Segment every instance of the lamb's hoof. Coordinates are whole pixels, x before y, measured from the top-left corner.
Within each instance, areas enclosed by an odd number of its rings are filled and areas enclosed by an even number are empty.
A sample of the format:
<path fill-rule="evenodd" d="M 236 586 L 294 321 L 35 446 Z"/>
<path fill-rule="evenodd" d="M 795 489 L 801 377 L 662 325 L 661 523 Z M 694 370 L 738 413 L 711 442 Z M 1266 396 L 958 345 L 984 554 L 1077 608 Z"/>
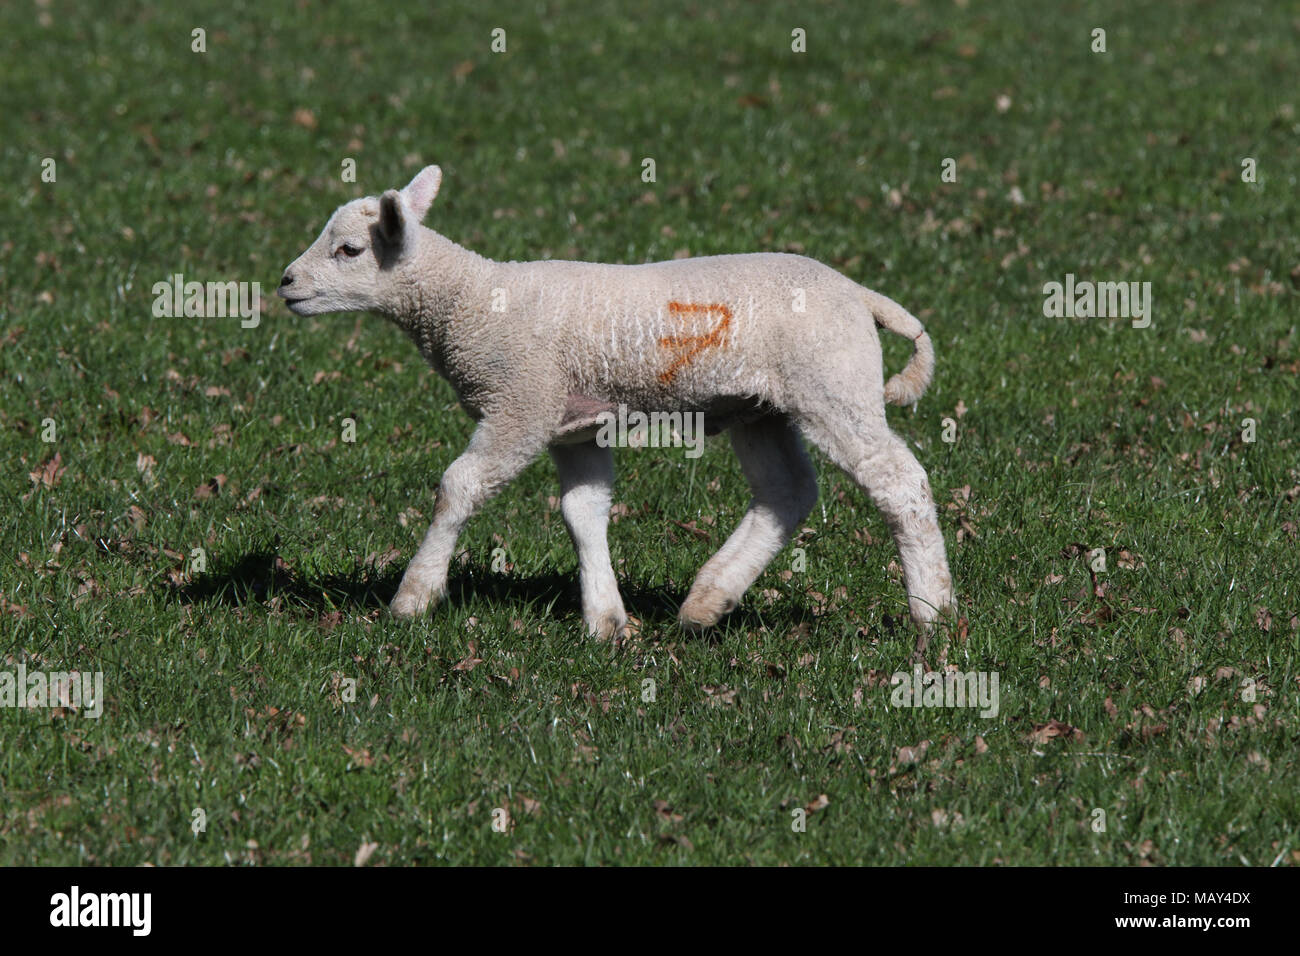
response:
<path fill-rule="evenodd" d="M 712 590 L 703 595 L 689 594 L 679 611 L 679 621 L 684 629 L 694 632 L 700 632 L 716 625 L 721 618 L 736 608 L 738 603 L 734 598 L 720 591 Z"/>
<path fill-rule="evenodd" d="M 934 636 L 940 625 L 956 625 L 959 619 L 958 608 L 954 597 L 950 591 L 935 605 L 913 599 L 910 606 L 911 616 L 917 632 L 917 636 L 912 657 L 912 663 L 922 662 L 930 640 Z"/>
<path fill-rule="evenodd" d="M 611 640 L 623 637 L 627 634 L 627 618 L 625 613 L 620 610 L 591 616 L 586 619 L 589 634 L 599 640 Z"/>
<path fill-rule="evenodd" d="M 934 604 L 915 597 L 910 597 L 910 615 L 915 626 L 924 633 L 933 633 L 937 625 L 944 621 L 955 621 L 958 615 L 958 609 L 953 595 L 949 591 Z"/>
<path fill-rule="evenodd" d="M 424 616 L 436 602 L 435 596 L 429 593 L 422 594 L 412 591 L 399 591 L 390 604 L 390 611 L 396 619 L 412 619 Z"/>

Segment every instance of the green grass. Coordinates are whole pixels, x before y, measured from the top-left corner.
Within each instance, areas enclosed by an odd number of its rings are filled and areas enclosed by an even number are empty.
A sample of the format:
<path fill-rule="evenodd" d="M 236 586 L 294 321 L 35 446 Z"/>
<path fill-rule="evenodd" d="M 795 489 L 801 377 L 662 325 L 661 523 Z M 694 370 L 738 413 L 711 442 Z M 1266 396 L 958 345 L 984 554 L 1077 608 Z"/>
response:
<path fill-rule="evenodd" d="M 1265 864 L 1300 860 L 1297 711 L 1300 340 L 1296 336 L 1298 101 L 1291 83 L 1300 14 L 1292 4 L 969 3 L 669 4 L 414 5 L 401 14 L 337 3 L 78 4 L 0 6 L 0 164 L 9 197 L 0 258 L 0 669 L 102 670 L 108 699 L 99 721 L 68 711 L 0 709 L 0 863 L 346 864 L 373 842 L 369 863 Z M 821 499 L 800 536 L 806 571 L 783 552 L 734 616 L 708 640 L 682 635 L 674 615 L 694 573 L 744 511 L 744 483 L 724 441 L 694 463 L 669 451 L 622 450 L 612 546 L 625 598 L 642 629 L 620 647 L 585 639 L 552 466 L 542 459 L 468 526 L 449 601 L 422 623 L 395 623 L 384 608 L 429 518 L 438 477 L 466 442 L 471 422 L 398 331 L 376 317 L 294 318 L 269 293 L 339 202 L 402 184 L 427 161 L 446 171 L 430 225 L 494 259 L 564 257 L 627 262 L 738 251 L 800 250 L 901 301 L 925 321 L 938 349 L 938 376 L 917 410 L 889 413 L 930 473 L 966 623 L 933 644 L 930 663 L 1001 674 L 1001 712 L 891 708 L 888 680 L 912 651 L 895 554 L 879 516 L 838 471 L 821 469 Z M 154 319 L 151 285 L 179 271 L 189 279 L 259 281 L 269 299 L 257 329 L 230 319 Z M 1153 283 L 1154 322 L 1044 318 L 1042 285 L 1065 276 Z M 1053 719 L 1082 738 L 1031 739 Z M 1084 550 L 1108 552 L 1094 590 Z M 493 832 L 492 809 L 511 807 L 513 830 Z M 791 810 L 828 798 L 795 833 Z M 889 340 L 887 366 L 901 368 L 908 343 Z M 1258 159 L 1258 183 L 1240 181 L 1242 158 Z M 792 28 L 807 29 L 808 53 L 790 52 Z M 209 566 L 191 574 L 185 556 L 201 546 Z M 957 183 L 940 181 L 943 158 L 959 160 Z M 1107 28 L 1107 54 L 1089 52 L 1096 26 Z M 193 28 L 207 29 L 207 53 L 190 52 Z M 942 441 L 944 417 L 960 418 L 956 443 Z M 657 183 L 641 182 L 641 158 L 656 159 Z M 507 29 L 507 53 L 489 52 L 496 26 Z M 340 182 L 343 158 L 357 160 L 357 183 Z M 42 158 L 57 160 L 57 183 L 41 182 Z M 357 421 L 356 443 L 339 441 L 346 417 Z M 57 455 L 58 480 L 32 480 Z M 931 742 L 915 763 L 899 750 Z"/>

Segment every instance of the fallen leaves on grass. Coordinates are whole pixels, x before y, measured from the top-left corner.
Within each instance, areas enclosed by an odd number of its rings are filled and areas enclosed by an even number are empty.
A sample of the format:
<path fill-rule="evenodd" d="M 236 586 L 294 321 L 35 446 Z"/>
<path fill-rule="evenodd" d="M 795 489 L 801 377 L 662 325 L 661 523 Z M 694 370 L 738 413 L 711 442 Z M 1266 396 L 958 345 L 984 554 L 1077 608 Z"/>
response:
<path fill-rule="evenodd" d="M 713 706 L 735 706 L 736 690 L 730 689 L 725 685 L 704 685 L 703 689 L 708 703 Z"/>
<path fill-rule="evenodd" d="M 923 759 L 931 744 L 930 739 L 924 739 L 915 745 L 902 747 L 898 749 L 896 756 L 896 763 L 901 767 L 915 764 Z"/>
<path fill-rule="evenodd" d="M 270 705 L 259 711 L 251 707 L 246 707 L 244 712 L 250 726 L 245 732 L 245 736 L 254 736 L 254 725 L 261 725 L 256 728 L 256 736 L 265 743 L 278 742 L 283 750 L 290 750 L 294 748 L 293 733 L 306 725 L 306 718 L 304 714 L 291 710 L 283 710 Z"/>
<path fill-rule="evenodd" d="M 1033 724 L 1033 731 L 1029 736 L 1029 742 L 1037 744 L 1044 744 L 1053 739 L 1062 737 L 1081 743 L 1086 737 L 1081 730 L 1068 724 L 1053 719 L 1044 724 Z"/>
<path fill-rule="evenodd" d="M 834 732 L 826 746 L 822 748 L 822 753 L 845 753 L 853 751 L 853 746 L 849 739 L 856 729 L 853 725 Z"/>
<path fill-rule="evenodd" d="M 20 618 L 29 616 L 30 612 L 26 606 L 7 601 L 3 593 L 4 592 L 0 592 L 0 615 L 11 615 Z"/>
<path fill-rule="evenodd" d="M 694 850 L 692 842 L 686 837 L 680 834 L 660 834 L 659 841 L 664 844 L 674 844 L 688 850 Z"/>
<path fill-rule="evenodd" d="M 818 812 L 826 808 L 830 802 L 828 796 L 823 793 L 804 805 L 804 809 L 810 814 Z"/>
<path fill-rule="evenodd" d="M 978 538 L 978 533 L 973 523 L 973 516 L 970 504 L 971 485 L 965 485 L 960 488 L 949 489 L 954 500 L 947 505 L 947 511 L 954 512 L 958 523 L 957 540 L 960 542 L 969 538 Z"/>
<path fill-rule="evenodd" d="M 227 476 L 223 474 L 219 474 L 208 481 L 201 483 L 196 489 L 193 496 L 195 500 L 203 501 L 220 493 L 227 483 Z"/>
<path fill-rule="evenodd" d="M 672 523 L 690 533 L 699 540 L 708 541 L 711 536 L 710 532 L 706 529 L 700 528 L 693 518 L 690 522 L 684 523 L 673 519 Z"/>
<path fill-rule="evenodd" d="M 372 552 L 366 556 L 362 566 L 368 566 L 376 570 L 380 570 L 395 561 L 401 557 L 401 551 L 396 548 L 390 548 L 383 552 Z"/>
<path fill-rule="evenodd" d="M 29 473 L 30 479 L 38 485 L 48 488 L 53 488 L 58 485 L 67 467 L 62 464 L 61 453 L 56 453 L 36 470 Z"/>
<path fill-rule="evenodd" d="M 931 822 L 937 828 L 944 828 L 961 826 L 964 822 L 964 816 L 959 812 L 950 812 L 943 808 L 935 808 L 931 813 Z"/>
<path fill-rule="evenodd" d="M 343 743 L 342 748 L 348 755 L 351 759 L 352 763 L 359 767 L 366 768 L 373 765 L 374 759 L 368 749 L 360 748 L 353 748 Z"/>
<path fill-rule="evenodd" d="M 662 800 L 655 800 L 652 805 L 656 814 L 663 820 L 671 822 L 679 822 L 684 820 L 684 816 L 673 811 L 670 804 L 666 801 Z"/>
<path fill-rule="evenodd" d="M 479 664 L 483 663 L 483 659 L 476 655 L 476 644 L 473 640 L 468 643 L 468 654 L 450 669 L 454 672 L 461 672 L 468 673 L 473 671 Z"/>

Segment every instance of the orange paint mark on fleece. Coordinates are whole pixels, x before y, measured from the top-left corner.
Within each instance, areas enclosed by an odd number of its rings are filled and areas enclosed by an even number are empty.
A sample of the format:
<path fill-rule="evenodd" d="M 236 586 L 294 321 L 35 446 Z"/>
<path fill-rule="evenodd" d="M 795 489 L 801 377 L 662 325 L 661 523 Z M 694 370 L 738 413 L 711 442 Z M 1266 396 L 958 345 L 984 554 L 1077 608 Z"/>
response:
<path fill-rule="evenodd" d="M 695 304 L 670 301 L 668 305 L 669 312 L 676 316 L 716 312 L 721 314 L 719 321 L 704 335 L 687 335 L 666 337 L 659 340 L 659 345 L 673 350 L 677 353 L 673 361 L 659 377 L 660 381 L 665 384 L 671 383 L 679 370 L 687 365 L 703 350 L 714 347 L 724 347 L 726 335 L 731 323 L 732 313 L 725 304 Z"/>

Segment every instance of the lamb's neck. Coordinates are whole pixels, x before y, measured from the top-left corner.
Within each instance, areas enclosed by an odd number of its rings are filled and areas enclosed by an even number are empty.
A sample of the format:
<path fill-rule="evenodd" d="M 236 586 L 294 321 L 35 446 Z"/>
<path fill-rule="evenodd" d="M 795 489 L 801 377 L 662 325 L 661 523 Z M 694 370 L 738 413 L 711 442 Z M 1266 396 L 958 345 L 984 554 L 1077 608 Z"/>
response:
<path fill-rule="evenodd" d="M 492 261 L 469 250 L 431 230 L 421 227 L 418 250 L 409 263 L 400 268 L 395 278 L 392 301 L 386 312 L 397 324 L 419 339 L 438 334 L 456 317 L 471 314 L 486 306 L 490 296 L 489 274 L 493 265 Z"/>

